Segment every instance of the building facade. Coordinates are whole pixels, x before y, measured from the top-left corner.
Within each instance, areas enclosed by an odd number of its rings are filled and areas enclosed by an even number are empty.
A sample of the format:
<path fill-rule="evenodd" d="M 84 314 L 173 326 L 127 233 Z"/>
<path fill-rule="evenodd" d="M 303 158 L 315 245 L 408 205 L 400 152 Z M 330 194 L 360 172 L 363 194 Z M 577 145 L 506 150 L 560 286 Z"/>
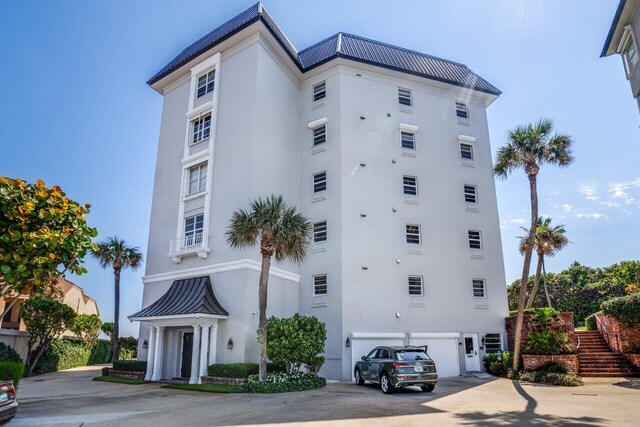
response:
<path fill-rule="evenodd" d="M 640 38 L 640 1 L 636 0 L 621 0 L 616 11 L 615 15 L 602 51 L 601 58 L 615 54 L 619 54 L 621 57 L 625 74 L 630 83 L 632 95 L 636 102 L 639 111 L 640 113 L 640 52 L 638 51 Z"/>
<path fill-rule="evenodd" d="M 191 45 L 148 82 L 164 98 L 154 188 L 142 310 L 129 318 L 141 322 L 139 357 L 148 360 L 148 379 L 186 377 L 197 383 L 210 363 L 257 361 L 258 285 L 260 258 L 259 249 L 231 250 L 224 235 L 233 212 L 246 206 L 255 198 L 279 193 L 313 222 L 313 244 L 307 261 L 301 265 L 275 262 L 270 272 L 268 314 L 286 318 L 296 313 L 316 316 L 327 325 L 328 337 L 322 375 L 334 379 L 350 379 L 355 361 L 378 344 L 427 345 L 443 377 L 481 370 L 481 356 L 504 347 L 504 319 L 508 313 L 503 261 L 486 110 L 501 92 L 464 65 L 344 33 L 337 34 L 301 51 L 296 50 L 260 3 L 256 4 Z"/>

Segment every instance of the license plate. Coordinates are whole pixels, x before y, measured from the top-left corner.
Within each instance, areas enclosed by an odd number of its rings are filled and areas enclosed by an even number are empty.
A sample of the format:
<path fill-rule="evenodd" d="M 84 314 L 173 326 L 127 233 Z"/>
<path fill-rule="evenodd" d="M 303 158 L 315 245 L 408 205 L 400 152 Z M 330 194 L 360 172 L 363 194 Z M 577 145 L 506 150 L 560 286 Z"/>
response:
<path fill-rule="evenodd" d="M 8 396 L 7 393 L 1 393 L 0 396 L 0 402 L 4 402 L 8 400 Z"/>
<path fill-rule="evenodd" d="M 423 372 L 423 367 L 421 366 L 415 366 L 414 368 L 415 372 Z"/>

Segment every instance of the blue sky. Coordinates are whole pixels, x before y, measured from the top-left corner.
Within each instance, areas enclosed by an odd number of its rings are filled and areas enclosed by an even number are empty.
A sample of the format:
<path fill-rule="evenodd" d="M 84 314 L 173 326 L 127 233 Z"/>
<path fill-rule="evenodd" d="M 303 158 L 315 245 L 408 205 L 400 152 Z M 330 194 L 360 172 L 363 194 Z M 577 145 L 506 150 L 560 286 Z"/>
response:
<path fill-rule="evenodd" d="M 509 128 L 543 117 L 553 118 L 559 131 L 574 136 L 576 162 L 567 169 L 544 168 L 539 177 L 541 212 L 565 226 L 572 244 L 548 263 L 549 272 L 562 269 L 574 261 L 600 267 L 625 259 L 638 259 L 638 239 L 640 212 L 640 118 L 618 57 L 598 58 L 618 1 L 536 1 L 514 0 L 490 1 L 320 1 L 311 2 L 267 0 L 264 5 L 299 50 L 336 32 L 345 31 L 465 63 L 504 92 L 488 111 L 493 151 L 504 142 Z M 41 2 L 4 2 L 0 10 L 0 175 L 60 185 L 72 199 L 93 205 L 88 221 L 100 231 L 100 236 L 119 235 L 146 252 L 151 197 L 162 97 L 146 86 L 145 81 L 190 43 L 252 4 L 252 1 L 181 1 Z M 497 184 L 507 278 L 509 283 L 520 275 L 521 263 L 515 238 L 528 217 L 528 190 L 524 173 L 517 173 L 512 179 Z M 89 273 L 73 279 L 98 301 L 103 320 L 113 320 L 112 273 L 89 261 Z M 137 326 L 129 323 L 124 316 L 140 308 L 143 270 L 123 274 L 122 298 L 123 334 L 137 334 Z"/>

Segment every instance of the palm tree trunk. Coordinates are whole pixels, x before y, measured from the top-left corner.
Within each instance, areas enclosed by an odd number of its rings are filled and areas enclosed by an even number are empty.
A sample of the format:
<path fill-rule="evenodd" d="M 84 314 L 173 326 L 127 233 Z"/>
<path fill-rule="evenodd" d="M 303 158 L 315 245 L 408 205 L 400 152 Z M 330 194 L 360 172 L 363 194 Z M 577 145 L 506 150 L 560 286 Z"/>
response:
<path fill-rule="evenodd" d="M 531 308 L 534 302 L 539 286 L 542 272 L 542 268 L 544 256 L 542 253 L 538 253 L 538 259 L 535 278 L 533 287 L 526 305 L 526 308 Z"/>
<path fill-rule="evenodd" d="M 545 292 L 546 297 L 549 309 L 550 308 L 552 308 L 552 305 L 550 300 L 546 278 L 546 270 L 545 266 L 544 259 L 543 257 L 542 268 L 543 266 L 543 285 Z"/>
<path fill-rule="evenodd" d="M 523 266 L 522 276 L 520 284 L 520 288 L 518 310 L 516 322 L 516 328 L 514 340 L 513 370 L 517 371 L 520 365 L 520 355 L 522 335 L 523 318 L 527 292 L 529 274 L 538 216 L 537 178 L 535 173 L 528 173 L 530 187 L 531 209 L 531 224 L 529 229 Z"/>
<path fill-rule="evenodd" d="M 112 360 L 118 360 L 119 354 L 119 316 L 120 294 L 120 275 L 121 271 L 118 269 L 114 269 L 114 332 L 112 338 Z"/>
<path fill-rule="evenodd" d="M 266 326 L 267 320 L 266 314 L 267 304 L 267 298 L 268 282 L 271 259 L 270 255 L 263 254 L 262 259 L 262 264 L 259 285 L 259 325 L 258 330 L 259 352 L 259 377 L 260 381 L 265 381 L 267 373 L 267 330 Z"/>

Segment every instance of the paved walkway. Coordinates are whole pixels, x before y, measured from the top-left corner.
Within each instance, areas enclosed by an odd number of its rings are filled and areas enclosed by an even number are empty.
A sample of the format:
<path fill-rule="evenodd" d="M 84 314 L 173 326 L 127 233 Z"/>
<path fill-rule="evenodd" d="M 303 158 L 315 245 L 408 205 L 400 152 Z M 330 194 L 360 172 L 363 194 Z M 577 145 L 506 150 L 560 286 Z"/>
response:
<path fill-rule="evenodd" d="M 384 395 L 374 386 L 359 387 L 349 383 L 332 383 L 322 389 L 306 392 L 268 395 L 214 394 L 163 389 L 158 384 L 130 385 L 96 382 L 90 379 L 101 374 L 98 367 L 86 367 L 25 379 L 18 390 L 19 412 L 11 426 L 179 426 L 260 425 L 275 424 L 340 426 L 345 425 L 379 426 L 398 425 L 540 425 L 611 426 L 638 425 L 640 390 L 628 387 L 629 381 L 622 379 L 587 379 L 583 387 L 569 388 L 517 383 L 504 379 L 461 377 L 441 380 L 433 393 L 424 393 L 417 389 L 407 389 L 390 396 Z"/>

